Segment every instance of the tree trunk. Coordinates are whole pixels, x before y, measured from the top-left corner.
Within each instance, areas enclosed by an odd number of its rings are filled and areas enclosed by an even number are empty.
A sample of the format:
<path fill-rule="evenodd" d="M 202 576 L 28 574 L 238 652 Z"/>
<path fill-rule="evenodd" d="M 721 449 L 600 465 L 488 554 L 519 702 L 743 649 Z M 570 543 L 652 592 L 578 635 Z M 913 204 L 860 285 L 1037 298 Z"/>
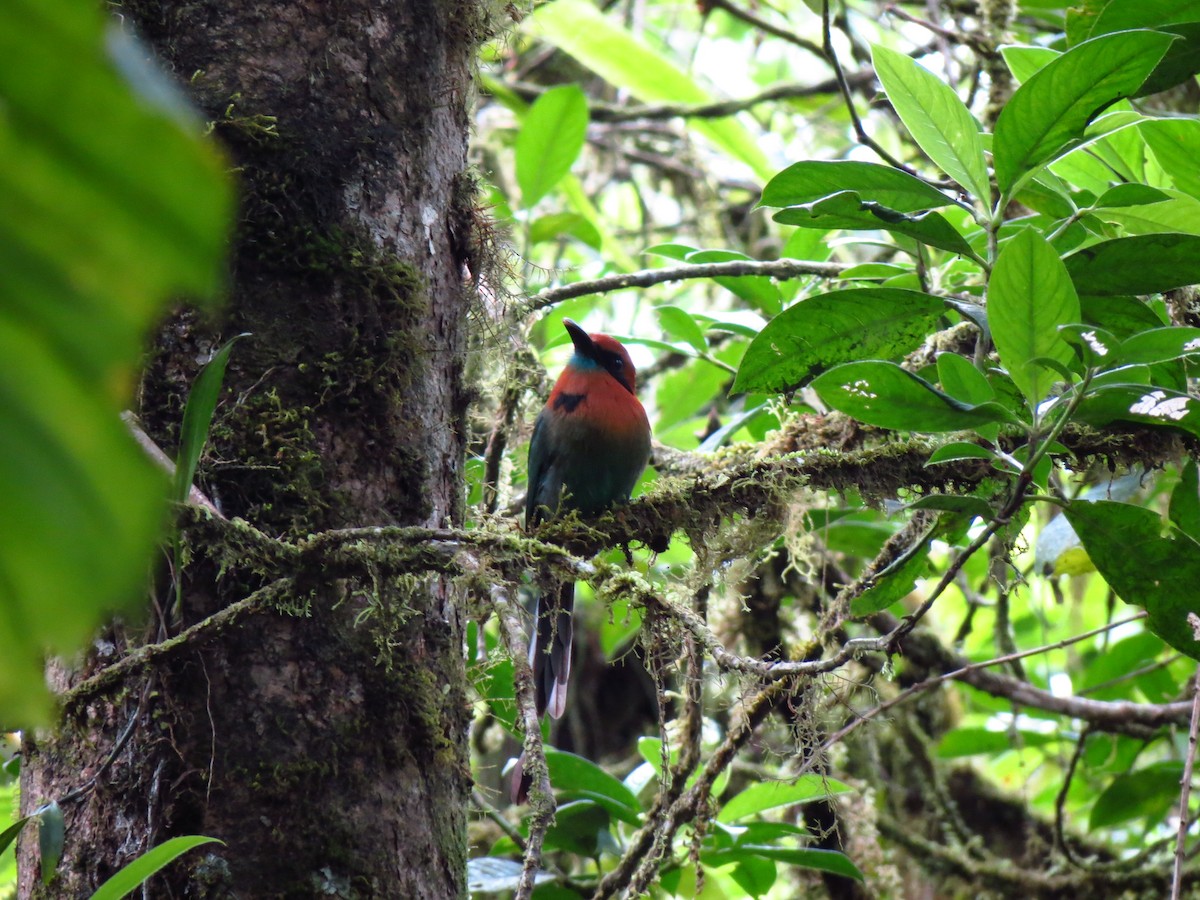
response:
<path fill-rule="evenodd" d="M 470 295 L 463 282 L 474 193 L 464 175 L 471 62 L 484 29 L 480 11 L 464 0 L 396 0 L 189 2 L 127 0 L 118 11 L 146 37 L 179 81 L 188 85 L 232 157 L 243 196 L 232 263 L 232 299 L 223 324 L 181 312 L 160 334 L 142 387 L 141 414 L 147 429 L 165 448 L 175 446 L 183 399 L 204 354 L 234 333 L 252 332 L 234 351 L 200 478 L 228 517 L 240 516 L 269 535 L 292 541 L 329 529 L 384 524 L 439 526 L 461 522 L 465 413 L 465 317 Z M 235 524 L 189 530 L 182 627 L 203 619 L 283 575 L 270 602 L 119 685 L 67 708 L 56 734 L 27 735 L 22 773 L 23 814 L 52 799 L 62 799 L 67 828 L 64 857 L 50 886 L 42 886 L 32 828 L 20 845 L 20 897 L 83 897 L 131 858 L 177 834 L 207 834 L 226 842 L 193 852 L 153 881 L 146 897 L 457 897 L 465 894 L 465 809 L 470 786 L 460 592 L 445 579 L 366 575 L 315 559 L 300 570 L 268 573 L 247 555 L 239 566 Z M 117 630 L 79 670 L 57 678 L 62 688 L 114 661 L 125 645 Z M 95 789 L 68 796 L 98 774 Z"/>

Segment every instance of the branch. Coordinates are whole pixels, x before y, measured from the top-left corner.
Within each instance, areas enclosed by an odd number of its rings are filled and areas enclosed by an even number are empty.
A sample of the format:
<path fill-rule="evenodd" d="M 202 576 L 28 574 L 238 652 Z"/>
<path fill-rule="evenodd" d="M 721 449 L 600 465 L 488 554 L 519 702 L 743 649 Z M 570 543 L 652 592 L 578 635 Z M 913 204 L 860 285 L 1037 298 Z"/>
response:
<path fill-rule="evenodd" d="M 568 299 L 636 287 L 649 287 L 661 283 L 704 278 L 743 276 L 763 276 L 784 279 L 812 276 L 837 279 L 847 267 L 841 264 L 790 260 L 767 261 L 745 260 L 675 266 L 616 274 L 546 289 L 532 296 L 518 312 L 518 319 Z"/>
<path fill-rule="evenodd" d="M 217 636 L 248 615 L 256 614 L 274 608 L 274 601 L 293 585 L 291 577 L 284 577 L 276 580 L 239 601 L 202 620 L 175 636 L 158 643 L 141 646 L 118 661 L 106 667 L 61 695 L 62 705 L 68 712 L 95 694 L 121 686 L 129 676 L 155 665 L 185 649 L 192 648 Z"/>
<path fill-rule="evenodd" d="M 511 602 L 507 586 L 494 583 L 490 590 L 490 598 L 500 624 L 501 634 L 514 667 L 516 699 L 525 735 L 522 759 L 525 771 L 532 779 L 529 801 L 531 812 L 529 832 L 524 848 L 522 873 L 513 900 L 528 900 L 536 886 L 536 878 L 540 865 L 542 847 L 546 833 L 554 821 L 556 807 L 544 753 L 540 721 L 536 708 L 532 673 L 525 651 L 525 636 L 520 618 Z"/>

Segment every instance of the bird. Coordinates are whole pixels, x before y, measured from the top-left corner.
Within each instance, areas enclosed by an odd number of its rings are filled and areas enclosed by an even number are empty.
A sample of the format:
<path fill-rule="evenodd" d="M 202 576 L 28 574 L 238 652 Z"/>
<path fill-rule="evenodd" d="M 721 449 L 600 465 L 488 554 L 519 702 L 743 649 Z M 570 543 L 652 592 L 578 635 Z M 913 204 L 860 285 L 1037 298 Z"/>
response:
<path fill-rule="evenodd" d="M 626 348 L 609 334 L 590 334 L 571 319 L 562 320 L 575 350 L 554 386 L 535 423 L 529 449 L 526 527 L 527 532 L 569 510 L 588 516 L 629 499 L 650 458 L 651 431 L 647 415 L 636 395 L 636 371 Z M 556 591 L 544 592 L 539 598 L 528 658 L 534 675 L 537 714 L 561 718 L 566 708 L 573 636 L 574 581 L 567 580 Z M 513 770 L 513 802 L 523 801 L 530 785 L 523 771 L 524 753 Z"/>

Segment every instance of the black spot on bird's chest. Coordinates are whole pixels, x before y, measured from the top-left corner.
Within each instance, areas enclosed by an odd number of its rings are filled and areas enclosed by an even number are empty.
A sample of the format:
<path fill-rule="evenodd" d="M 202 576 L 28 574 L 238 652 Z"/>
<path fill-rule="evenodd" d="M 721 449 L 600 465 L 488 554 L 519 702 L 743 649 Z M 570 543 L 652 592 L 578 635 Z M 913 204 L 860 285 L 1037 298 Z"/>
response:
<path fill-rule="evenodd" d="M 559 393 L 555 399 L 554 404 L 554 409 L 562 411 L 566 413 L 573 413 L 585 398 L 585 394 Z"/>

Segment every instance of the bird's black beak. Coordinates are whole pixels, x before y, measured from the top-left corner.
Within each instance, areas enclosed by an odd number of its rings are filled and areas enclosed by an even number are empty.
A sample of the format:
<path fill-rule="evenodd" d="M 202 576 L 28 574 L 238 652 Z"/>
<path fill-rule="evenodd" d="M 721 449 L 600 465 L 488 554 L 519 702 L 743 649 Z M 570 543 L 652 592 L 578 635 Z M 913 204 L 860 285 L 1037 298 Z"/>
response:
<path fill-rule="evenodd" d="M 576 352 L 589 359 L 596 359 L 596 348 L 589 334 L 573 320 L 566 318 L 562 322 L 573 342 Z"/>

